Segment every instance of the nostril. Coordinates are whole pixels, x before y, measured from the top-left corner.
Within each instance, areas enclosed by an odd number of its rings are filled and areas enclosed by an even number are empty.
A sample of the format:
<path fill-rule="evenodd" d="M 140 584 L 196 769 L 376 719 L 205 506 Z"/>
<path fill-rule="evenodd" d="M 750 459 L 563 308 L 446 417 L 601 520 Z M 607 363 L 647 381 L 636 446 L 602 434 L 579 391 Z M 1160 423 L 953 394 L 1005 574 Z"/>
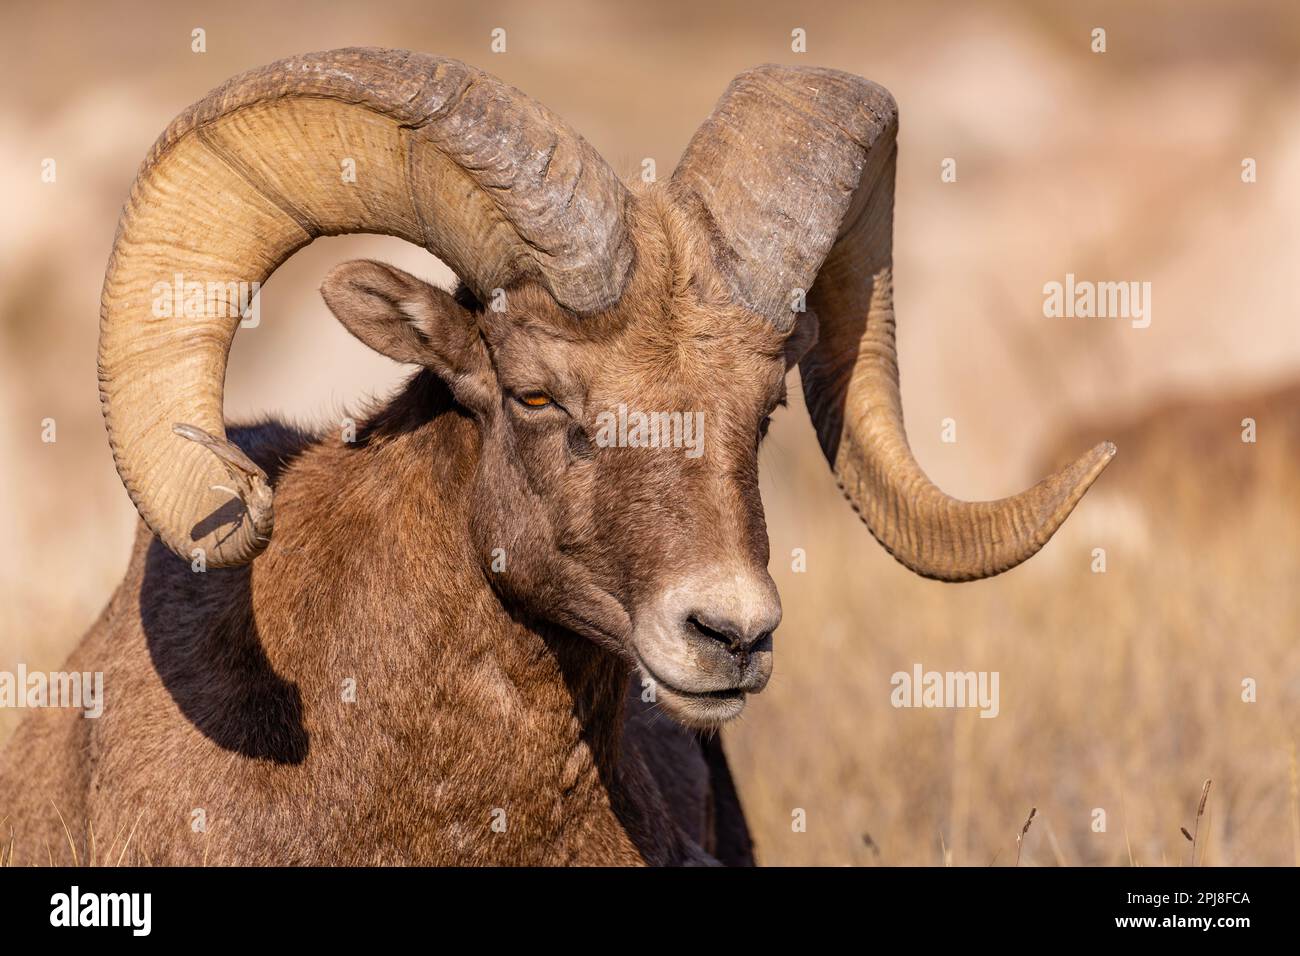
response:
<path fill-rule="evenodd" d="M 686 617 L 687 627 L 699 635 L 722 643 L 733 653 L 747 652 L 766 639 L 770 639 L 771 631 L 765 631 L 750 637 L 745 634 L 743 629 L 728 622 L 704 617 L 698 613 L 692 613 Z"/>
<path fill-rule="evenodd" d="M 733 647 L 739 643 L 736 635 L 732 632 L 727 631 L 705 622 L 697 614 L 690 614 L 687 619 L 688 626 L 699 634 Z"/>

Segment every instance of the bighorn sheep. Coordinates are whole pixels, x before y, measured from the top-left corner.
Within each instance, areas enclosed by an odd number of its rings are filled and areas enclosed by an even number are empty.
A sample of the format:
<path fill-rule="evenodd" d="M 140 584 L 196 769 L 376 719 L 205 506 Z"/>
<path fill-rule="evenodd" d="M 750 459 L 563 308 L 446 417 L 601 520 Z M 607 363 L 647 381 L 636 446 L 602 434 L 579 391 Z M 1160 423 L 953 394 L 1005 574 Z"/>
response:
<path fill-rule="evenodd" d="M 143 162 L 122 216 L 103 287 L 99 371 L 108 436 L 121 478 L 143 520 L 124 581 L 67 666 L 106 675 L 102 719 L 54 710 L 30 715 L 3 755 L 0 806 L 20 861 L 87 855 L 93 841 L 157 863 L 612 863 L 745 862 L 749 843 L 717 740 L 648 719 L 640 674 L 661 710 L 689 728 L 717 728 L 767 683 L 781 604 L 771 579 L 756 450 L 797 362 L 814 427 L 843 491 L 879 542 L 914 573 L 952 582 L 992 576 L 1026 560 L 1046 542 L 1112 456 L 1104 443 L 1022 495 L 975 504 L 948 498 L 921 473 L 904 436 L 895 356 L 890 263 L 897 107 L 883 87 L 835 70 L 764 65 L 736 77 L 667 182 L 629 191 L 585 141 L 542 106 L 483 72 L 448 59 L 391 50 L 349 49 L 290 58 L 235 78 L 175 119 Z M 158 282 L 260 282 L 315 236 L 361 232 L 392 234 L 429 249 L 463 280 L 455 297 L 377 262 L 340 265 L 321 289 L 331 311 L 365 344 L 418 370 L 398 397 L 365 419 L 352 442 L 271 422 L 226 433 L 222 399 L 227 352 L 241 319 L 214 308 L 197 317 L 154 318 L 149 307 Z M 704 413 L 707 443 L 701 456 L 597 442 L 597 418 L 619 407 Z M 340 157 L 355 158 L 356 182 L 340 181 Z"/>

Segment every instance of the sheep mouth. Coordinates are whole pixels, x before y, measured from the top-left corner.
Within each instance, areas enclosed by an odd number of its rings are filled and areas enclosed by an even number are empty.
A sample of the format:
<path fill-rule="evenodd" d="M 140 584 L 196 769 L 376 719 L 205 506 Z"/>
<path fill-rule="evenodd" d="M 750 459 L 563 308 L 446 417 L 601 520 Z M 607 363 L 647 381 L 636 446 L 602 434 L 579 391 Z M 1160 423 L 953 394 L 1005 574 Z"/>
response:
<path fill-rule="evenodd" d="M 649 667 L 638 652 L 636 662 L 643 675 L 653 682 L 656 702 L 671 716 L 684 725 L 700 728 L 714 728 L 738 716 L 744 708 L 748 693 L 742 686 L 713 690 L 693 691 L 678 687 L 664 680 Z"/>

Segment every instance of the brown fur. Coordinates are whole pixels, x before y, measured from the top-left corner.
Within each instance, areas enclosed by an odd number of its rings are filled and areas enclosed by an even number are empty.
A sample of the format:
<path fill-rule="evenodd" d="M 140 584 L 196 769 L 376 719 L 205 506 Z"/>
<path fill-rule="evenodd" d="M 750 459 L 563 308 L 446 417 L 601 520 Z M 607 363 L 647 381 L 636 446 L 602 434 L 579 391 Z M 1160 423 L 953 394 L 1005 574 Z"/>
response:
<path fill-rule="evenodd" d="M 125 579 L 66 667 L 105 673 L 106 705 L 99 721 L 72 711 L 33 711 L 0 758 L 0 816 L 14 832 L 14 862 L 142 860 L 156 863 L 363 864 L 660 864 L 752 860 L 752 849 L 721 749 L 643 705 L 629 638 L 639 607 L 684 574 L 726 562 L 762 570 L 768 556 L 755 457 L 767 416 L 782 397 L 792 346 L 764 320 L 733 305 L 719 285 L 703 239 L 661 193 L 651 191 L 630 207 L 637 247 L 635 270 L 622 302 L 608 313 L 578 319 L 535 286 L 510 289 L 506 315 L 478 310 L 365 265 L 349 267 L 347 285 L 326 283 L 326 298 L 353 332 L 389 354 L 424 365 L 400 396 L 366 420 L 353 444 L 271 423 L 231 435 L 268 473 L 275 487 L 276 531 L 267 551 L 247 568 L 194 572 L 141 527 Z M 702 409 L 708 424 L 706 454 L 592 447 L 592 416 L 621 402 L 645 409 Z M 516 393 L 540 387 L 571 411 L 523 409 Z M 504 573 L 490 567 L 497 547 L 507 555 Z M 752 652 L 770 667 L 771 640 Z M 683 718 L 703 727 L 712 721 L 704 712 Z M 391 313 L 417 331 L 385 324 Z"/>

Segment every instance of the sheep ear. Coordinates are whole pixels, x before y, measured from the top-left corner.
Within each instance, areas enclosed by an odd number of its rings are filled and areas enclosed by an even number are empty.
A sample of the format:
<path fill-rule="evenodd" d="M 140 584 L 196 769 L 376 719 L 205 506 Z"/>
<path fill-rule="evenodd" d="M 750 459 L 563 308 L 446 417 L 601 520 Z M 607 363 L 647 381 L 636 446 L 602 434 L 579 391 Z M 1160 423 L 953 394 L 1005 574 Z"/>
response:
<path fill-rule="evenodd" d="M 400 363 L 418 364 L 431 369 L 449 385 L 458 400 L 475 411 L 484 405 L 487 395 L 491 367 L 479 336 L 475 317 L 448 293 L 400 269 L 371 260 L 357 260 L 338 265 L 326 276 L 320 291 L 329 309 L 354 336 L 376 351 Z"/>
<path fill-rule="evenodd" d="M 787 372 L 798 363 L 811 349 L 817 343 L 819 332 L 819 322 L 815 313 L 809 310 L 799 314 L 794 327 L 786 341 L 785 348 L 785 363 Z"/>
<path fill-rule="evenodd" d="M 351 333 L 374 350 L 399 362 L 426 365 L 437 362 L 442 356 L 444 340 L 460 340 L 473 325 L 472 318 L 447 293 L 397 268 L 369 260 L 345 262 L 331 270 L 321 286 L 321 294 L 330 310 Z"/>

